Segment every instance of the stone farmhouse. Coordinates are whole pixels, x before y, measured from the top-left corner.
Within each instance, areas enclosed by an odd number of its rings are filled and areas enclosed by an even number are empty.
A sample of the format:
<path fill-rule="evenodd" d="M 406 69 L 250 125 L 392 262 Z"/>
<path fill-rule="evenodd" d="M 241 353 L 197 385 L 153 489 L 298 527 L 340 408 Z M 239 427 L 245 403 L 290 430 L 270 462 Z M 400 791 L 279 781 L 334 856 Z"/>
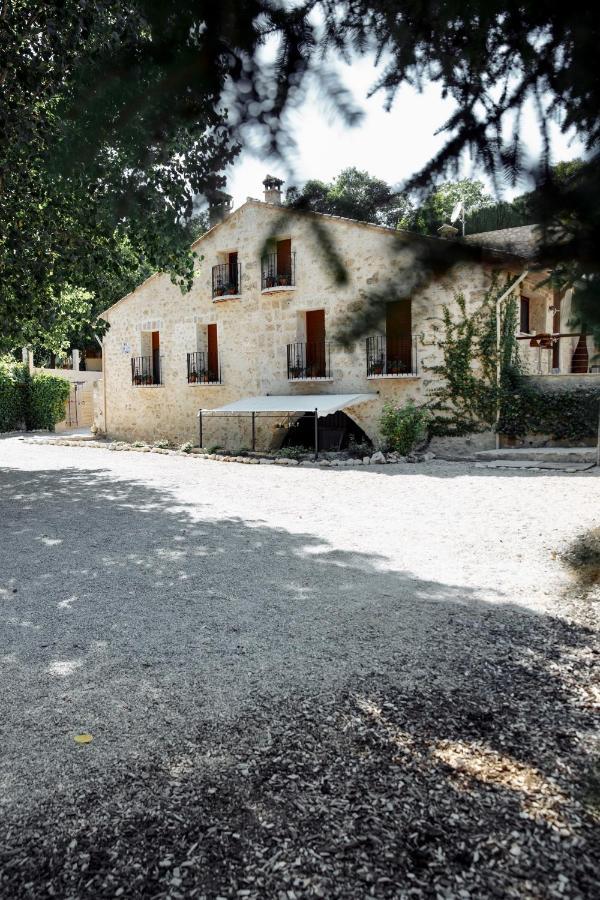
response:
<path fill-rule="evenodd" d="M 291 425 L 311 444 L 316 424 L 320 448 L 337 448 L 350 438 L 379 442 L 378 424 L 385 401 L 424 400 L 431 383 L 429 368 L 440 360 L 439 342 L 442 305 L 451 305 L 459 291 L 470 309 L 478 306 L 495 272 L 500 279 L 525 275 L 526 252 L 508 255 L 490 238 L 490 251 L 477 262 L 461 263 L 408 298 L 386 304 L 369 334 L 348 347 L 335 340 L 340 327 L 352 316 L 364 311 L 372 290 L 382 293 L 400 277 L 409 277 L 422 241 L 441 241 L 353 220 L 282 208 L 279 180 L 267 176 L 264 202 L 251 199 L 226 215 L 192 246 L 198 255 L 193 290 L 183 295 L 166 274 L 156 274 L 101 315 L 111 325 L 103 341 L 103 381 L 97 393 L 96 425 L 114 439 L 188 441 L 230 449 L 279 447 L 289 437 Z M 556 296 L 537 273 L 524 276 L 520 282 L 521 344 L 531 374 L 539 377 L 586 378 L 600 372 L 600 361 L 585 335 L 564 336 L 571 298 Z M 347 284 L 338 284 L 315 224 L 335 248 L 348 273 Z"/>

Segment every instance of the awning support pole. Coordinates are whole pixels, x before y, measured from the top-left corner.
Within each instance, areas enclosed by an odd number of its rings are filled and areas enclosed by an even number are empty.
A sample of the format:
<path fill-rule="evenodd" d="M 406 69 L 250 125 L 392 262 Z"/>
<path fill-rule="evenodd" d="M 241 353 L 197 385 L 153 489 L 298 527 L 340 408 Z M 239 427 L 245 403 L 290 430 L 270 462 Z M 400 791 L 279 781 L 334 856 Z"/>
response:
<path fill-rule="evenodd" d="M 255 412 L 252 412 L 252 451 L 255 451 L 256 447 L 256 443 L 255 420 Z"/>
<path fill-rule="evenodd" d="M 315 452 L 315 460 L 319 459 L 318 458 L 318 408 L 315 408 L 314 415 L 314 430 Z"/>
<path fill-rule="evenodd" d="M 199 425 L 199 446 L 202 450 L 203 444 L 203 426 L 202 409 L 199 409 L 198 413 Z"/>

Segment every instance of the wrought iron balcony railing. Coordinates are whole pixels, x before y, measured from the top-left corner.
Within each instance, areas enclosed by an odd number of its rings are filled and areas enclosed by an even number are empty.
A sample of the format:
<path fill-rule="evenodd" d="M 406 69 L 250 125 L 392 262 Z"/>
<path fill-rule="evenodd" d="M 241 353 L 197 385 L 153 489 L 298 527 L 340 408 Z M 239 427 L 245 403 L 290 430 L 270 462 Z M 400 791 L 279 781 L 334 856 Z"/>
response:
<path fill-rule="evenodd" d="M 162 383 L 161 372 L 161 362 L 160 357 L 145 356 L 131 358 L 132 384 L 136 386 L 143 386 L 158 385 Z"/>
<path fill-rule="evenodd" d="M 227 263 L 218 265 L 212 267 L 212 294 L 213 298 L 238 295 L 241 293 L 241 263 L 232 264 Z"/>
<path fill-rule="evenodd" d="M 526 335 L 522 334 L 517 336 L 520 363 L 525 375 L 588 374 L 600 375 L 600 349 L 591 336 L 583 333 L 534 333 Z"/>
<path fill-rule="evenodd" d="M 329 342 L 323 341 L 315 341 L 313 342 L 297 342 L 287 345 L 287 364 L 288 380 L 306 380 L 331 379 L 331 346 Z"/>
<path fill-rule="evenodd" d="M 222 384 L 220 365 L 209 364 L 208 354 L 204 352 L 187 353 L 187 379 L 188 383 L 193 384 L 197 383 L 204 384 Z"/>
<path fill-rule="evenodd" d="M 278 253 L 268 254 L 262 257 L 261 266 L 262 277 L 261 278 L 261 290 L 273 289 L 279 287 L 286 287 L 295 286 L 296 282 L 295 277 L 295 252 L 292 252 L 289 260 L 285 263 L 278 262 Z"/>
<path fill-rule="evenodd" d="M 418 374 L 417 350 L 417 338 L 411 335 L 394 337 L 382 335 L 367 337 L 366 344 L 367 370 L 367 377 L 371 378 L 384 377 L 399 377 L 414 376 Z"/>

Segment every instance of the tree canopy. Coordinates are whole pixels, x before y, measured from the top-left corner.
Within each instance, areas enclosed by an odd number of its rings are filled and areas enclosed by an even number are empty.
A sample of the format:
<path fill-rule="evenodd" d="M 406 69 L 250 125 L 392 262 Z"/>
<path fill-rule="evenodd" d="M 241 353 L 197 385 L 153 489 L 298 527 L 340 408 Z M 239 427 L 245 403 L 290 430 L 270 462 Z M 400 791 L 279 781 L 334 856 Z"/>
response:
<path fill-rule="evenodd" d="M 170 272 L 183 289 L 190 287 L 193 268 L 184 224 L 192 215 L 198 195 L 206 198 L 223 186 L 223 173 L 248 138 L 285 159 L 293 141 L 284 112 L 302 98 L 308 76 L 315 78 L 337 115 L 356 123 L 360 113 L 335 74 L 335 61 L 373 52 L 385 68 L 373 91 L 381 91 L 390 104 L 402 85 L 436 82 L 456 109 L 440 129 L 446 139 L 440 151 L 406 182 L 403 189 L 426 196 L 434 184 L 456 178 L 465 152 L 494 182 L 515 181 L 529 170 L 536 174 L 535 213 L 544 230 L 538 264 L 552 267 L 563 284 L 576 282 L 587 314 L 600 311 L 600 272 L 597 248 L 600 243 L 600 90 L 596 62 L 600 20 L 592 4 L 498 0 L 454 0 L 431 5 L 420 0 L 305 0 L 291 5 L 264 0 L 208 2 L 197 0 L 0 0 L 0 332 L 5 340 L 22 340 L 28 323 L 51 328 L 67 290 L 89 292 L 106 304 L 106 271 L 126 272 L 120 255 L 124 239 L 139 265 Z M 584 164 L 564 180 L 552 171 L 548 124 L 552 119 L 565 131 L 573 126 L 587 149 Z M 540 160 L 529 162 L 519 126 L 524 105 L 535 103 L 544 147 Z M 350 180 L 325 192 L 338 208 L 350 209 L 361 189 Z"/>
<path fill-rule="evenodd" d="M 386 182 L 354 167 L 345 169 L 330 183 L 314 180 L 308 180 L 301 189 L 289 188 L 286 195 L 286 205 L 295 208 L 305 209 L 395 227 L 403 216 L 407 214 L 411 203 L 405 195 L 395 190 Z"/>

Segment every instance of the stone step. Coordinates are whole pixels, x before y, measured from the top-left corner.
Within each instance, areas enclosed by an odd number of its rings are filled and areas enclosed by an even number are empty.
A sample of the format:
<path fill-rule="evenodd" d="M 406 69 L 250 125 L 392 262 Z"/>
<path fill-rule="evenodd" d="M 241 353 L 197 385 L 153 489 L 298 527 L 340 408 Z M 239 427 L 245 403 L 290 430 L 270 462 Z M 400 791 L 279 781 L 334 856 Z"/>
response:
<path fill-rule="evenodd" d="M 595 468 L 594 462 L 558 462 L 534 460 L 490 460 L 485 462 L 479 461 L 474 464 L 474 468 L 496 469 L 535 470 L 539 471 L 546 470 L 552 471 L 571 472 L 583 471 Z"/>
<path fill-rule="evenodd" d="M 530 447 L 482 451 L 478 451 L 472 455 L 473 459 L 484 462 L 493 461 L 511 461 L 525 463 L 583 463 L 592 464 L 596 462 L 597 454 L 597 447 L 542 447 L 538 448 Z"/>

